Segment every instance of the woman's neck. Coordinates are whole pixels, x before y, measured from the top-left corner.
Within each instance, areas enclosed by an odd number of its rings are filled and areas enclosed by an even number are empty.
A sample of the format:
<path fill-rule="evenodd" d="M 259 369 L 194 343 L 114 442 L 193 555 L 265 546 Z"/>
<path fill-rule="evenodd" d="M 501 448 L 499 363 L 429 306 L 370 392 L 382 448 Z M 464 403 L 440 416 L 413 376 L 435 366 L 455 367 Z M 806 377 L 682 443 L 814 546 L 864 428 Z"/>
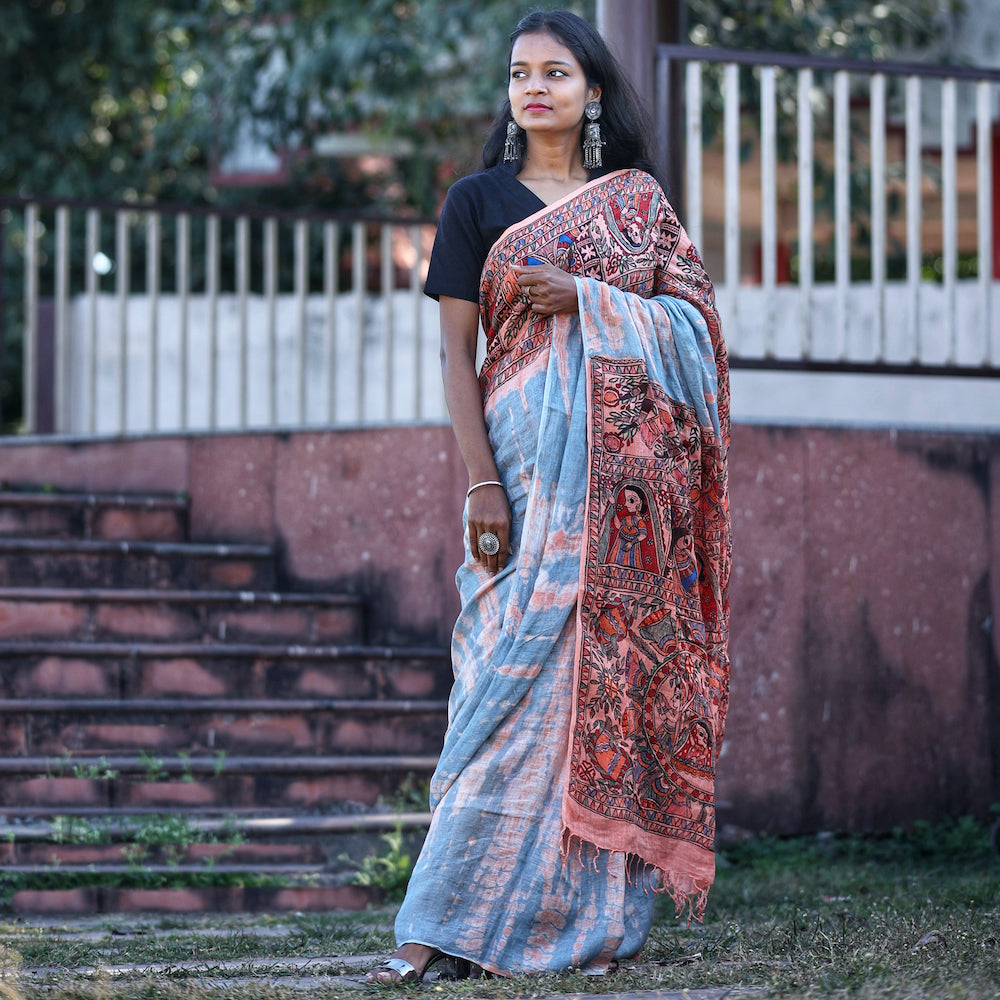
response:
<path fill-rule="evenodd" d="M 582 155 L 578 142 L 568 143 L 561 142 L 553 145 L 548 145 L 534 137 L 526 153 L 521 169 L 518 174 L 519 179 L 548 181 L 563 184 L 573 181 L 586 181 L 590 175 L 583 165 Z"/>

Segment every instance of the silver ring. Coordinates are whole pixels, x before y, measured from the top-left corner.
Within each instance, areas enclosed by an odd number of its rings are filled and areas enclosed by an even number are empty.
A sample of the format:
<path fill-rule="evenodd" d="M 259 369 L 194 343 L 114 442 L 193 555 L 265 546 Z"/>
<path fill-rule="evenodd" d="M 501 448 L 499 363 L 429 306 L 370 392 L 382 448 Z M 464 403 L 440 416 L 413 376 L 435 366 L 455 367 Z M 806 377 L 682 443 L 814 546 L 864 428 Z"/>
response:
<path fill-rule="evenodd" d="M 499 551 L 500 546 L 498 536 L 491 532 L 483 532 L 478 539 L 478 545 L 480 552 L 488 556 L 495 556 Z"/>

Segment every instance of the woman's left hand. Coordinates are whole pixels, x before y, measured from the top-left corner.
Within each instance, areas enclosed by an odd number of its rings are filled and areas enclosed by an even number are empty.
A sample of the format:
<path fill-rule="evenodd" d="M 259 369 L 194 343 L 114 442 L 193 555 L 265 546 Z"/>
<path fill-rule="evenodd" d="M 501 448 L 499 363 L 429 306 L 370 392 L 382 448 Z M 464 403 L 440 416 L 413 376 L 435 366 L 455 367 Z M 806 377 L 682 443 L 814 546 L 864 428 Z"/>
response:
<path fill-rule="evenodd" d="M 514 265 L 512 269 L 518 284 L 528 299 L 534 312 L 544 315 L 578 312 L 577 286 L 573 277 L 562 269 L 549 263 L 532 265 Z"/>

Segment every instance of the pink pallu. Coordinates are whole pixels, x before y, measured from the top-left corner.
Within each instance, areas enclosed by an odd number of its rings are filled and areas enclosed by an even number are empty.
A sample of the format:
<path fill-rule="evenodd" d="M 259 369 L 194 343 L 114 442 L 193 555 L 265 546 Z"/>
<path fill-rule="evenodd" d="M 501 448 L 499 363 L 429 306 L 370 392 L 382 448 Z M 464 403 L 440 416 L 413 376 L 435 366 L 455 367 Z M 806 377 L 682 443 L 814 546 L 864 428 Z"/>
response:
<path fill-rule="evenodd" d="M 481 376 L 485 406 L 540 353 L 582 337 L 587 389 L 586 488 L 577 595 L 574 702 L 568 724 L 569 769 L 561 794 L 564 851 L 582 842 L 637 857 L 658 872 L 660 885 L 700 917 L 714 874 L 714 774 L 722 743 L 728 697 L 728 583 L 731 548 L 726 461 L 729 437 L 728 364 L 712 288 L 696 251 L 653 178 L 631 169 L 608 175 L 509 230 L 491 250 L 482 276 L 481 303 L 489 348 Z M 530 256 L 553 261 L 579 278 L 580 316 L 539 317 L 531 311 L 509 268 Z"/>

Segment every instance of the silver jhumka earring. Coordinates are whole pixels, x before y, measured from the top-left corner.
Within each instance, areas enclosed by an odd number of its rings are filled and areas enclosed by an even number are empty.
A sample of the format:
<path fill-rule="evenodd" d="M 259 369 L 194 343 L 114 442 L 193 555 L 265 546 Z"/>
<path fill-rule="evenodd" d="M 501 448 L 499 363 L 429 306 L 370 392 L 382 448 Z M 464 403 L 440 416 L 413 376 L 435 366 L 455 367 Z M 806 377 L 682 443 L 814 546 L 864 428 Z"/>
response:
<path fill-rule="evenodd" d="M 515 121 L 512 119 L 507 122 L 503 159 L 505 163 L 515 162 L 521 160 L 521 146 L 519 132 L 519 128 Z"/>
<path fill-rule="evenodd" d="M 584 113 L 588 121 L 584 128 L 583 152 L 585 168 L 589 170 L 603 167 L 602 151 L 603 141 L 598 120 L 601 115 L 601 105 L 596 99 L 585 104 Z"/>

